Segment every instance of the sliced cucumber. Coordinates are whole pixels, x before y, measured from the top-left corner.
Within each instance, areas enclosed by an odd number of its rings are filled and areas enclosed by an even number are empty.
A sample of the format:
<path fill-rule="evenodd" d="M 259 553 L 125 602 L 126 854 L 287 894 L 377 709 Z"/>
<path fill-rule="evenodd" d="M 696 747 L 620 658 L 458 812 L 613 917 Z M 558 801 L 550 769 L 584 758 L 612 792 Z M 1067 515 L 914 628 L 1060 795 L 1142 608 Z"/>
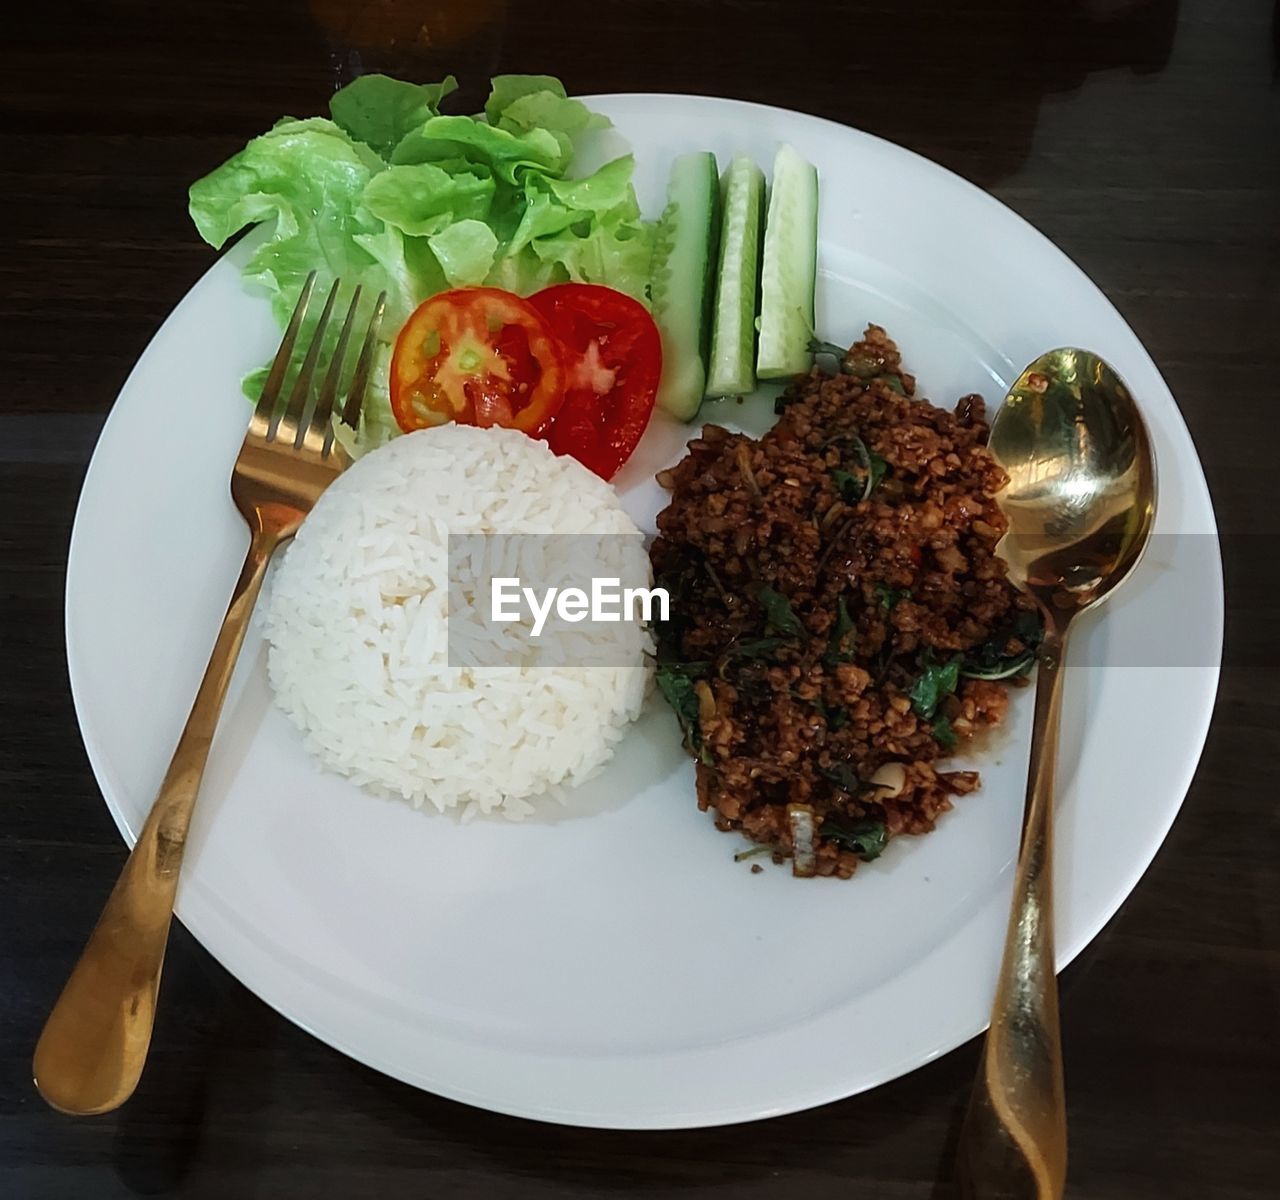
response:
<path fill-rule="evenodd" d="M 734 157 L 724 175 L 721 186 L 722 216 L 706 395 L 710 397 L 745 395 L 755 389 L 755 322 L 760 275 L 760 241 L 764 211 L 764 175 L 758 166 L 747 156 Z"/>
<path fill-rule="evenodd" d="M 760 378 L 786 377 L 806 371 L 813 361 L 808 345 L 813 336 L 817 246 L 818 181 L 816 169 L 788 145 L 783 145 L 776 156 L 764 238 L 757 373 Z"/>
<path fill-rule="evenodd" d="M 719 183 L 716 159 L 709 151 L 678 156 L 671 165 L 666 206 L 656 231 L 651 278 L 652 314 L 662 339 L 663 371 L 656 401 L 662 408 L 685 421 L 694 418 L 704 395 L 706 372 L 705 366 L 710 334 L 710 310 L 718 224 Z"/>

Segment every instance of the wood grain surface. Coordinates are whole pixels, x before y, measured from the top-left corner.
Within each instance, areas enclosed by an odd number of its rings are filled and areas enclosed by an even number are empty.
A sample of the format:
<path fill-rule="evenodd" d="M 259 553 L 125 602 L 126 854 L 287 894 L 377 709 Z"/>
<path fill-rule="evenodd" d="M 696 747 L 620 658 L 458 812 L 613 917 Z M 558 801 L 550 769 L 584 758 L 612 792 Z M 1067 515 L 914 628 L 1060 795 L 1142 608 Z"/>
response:
<path fill-rule="evenodd" d="M 175 926 L 151 1063 L 136 1098 L 118 1114 L 77 1122 L 47 1111 L 29 1084 L 29 1056 L 41 1023 L 125 856 L 81 750 L 65 672 L 61 598 L 71 517 L 94 439 L 131 365 L 171 308 L 213 260 L 186 219 L 186 186 L 281 115 L 320 112 L 335 82 L 371 68 L 460 77 L 473 104 L 495 70 L 556 72 L 573 91 L 675 90 L 747 98 L 820 114 L 892 139 L 976 181 L 1044 231 L 1089 272 L 1142 337 L 1178 398 L 1205 465 L 1224 535 L 1228 603 L 1227 660 L 1212 734 L 1182 815 L 1132 898 L 1062 979 L 1071 1133 L 1070 1196 L 1078 1200 L 1260 1200 L 1280 1194 L 1280 819 L 1280 628 L 1276 446 L 1280 417 L 1280 88 L 1277 83 L 1276 14 L 1269 0 L 631 0 L 551 0 L 539 5 L 491 0 L 68 1 L 6 10 L 0 88 L 0 315 L 5 369 L 0 393 L 0 571 L 4 603 L 0 714 L 0 1196 L 22 1199 L 157 1196 L 252 1198 L 477 1197 L 865 1197 L 881 1200 L 952 1196 L 945 1174 L 956 1121 L 978 1058 L 975 1043 L 877 1091 L 814 1111 L 735 1129 L 645 1134 L 579 1131 L 495 1116 L 414 1091 L 345 1059 L 275 1015 Z"/>

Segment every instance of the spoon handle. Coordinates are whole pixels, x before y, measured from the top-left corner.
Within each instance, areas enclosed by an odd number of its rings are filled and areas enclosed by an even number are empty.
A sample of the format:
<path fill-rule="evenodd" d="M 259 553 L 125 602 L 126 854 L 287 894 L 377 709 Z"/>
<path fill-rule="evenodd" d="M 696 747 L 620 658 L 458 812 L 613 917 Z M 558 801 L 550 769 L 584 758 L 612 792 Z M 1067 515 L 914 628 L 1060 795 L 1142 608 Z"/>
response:
<path fill-rule="evenodd" d="M 956 1181 L 965 1200 L 1060 1200 L 1065 1185 L 1067 1138 L 1055 960 L 1052 864 L 1054 792 L 1067 624 L 1058 629 L 1051 614 L 1039 656 L 1025 819 L 1002 963 L 981 1065 L 959 1140 Z"/>

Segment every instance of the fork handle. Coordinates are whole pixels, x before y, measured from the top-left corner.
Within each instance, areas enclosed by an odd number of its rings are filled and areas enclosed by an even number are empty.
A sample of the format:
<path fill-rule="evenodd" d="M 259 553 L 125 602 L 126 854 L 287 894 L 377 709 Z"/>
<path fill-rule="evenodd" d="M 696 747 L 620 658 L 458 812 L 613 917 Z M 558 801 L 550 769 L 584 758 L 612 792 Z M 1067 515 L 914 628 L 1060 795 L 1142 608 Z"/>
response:
<path fill-rule="evenodd" d="M 137 1085 L 151 1040 L 158 987 L 190 820 L 223 702 L 271 556 L 280 540 L 277 534 L 256 530 L 190 713 L 157 796 L 136 843 L 88 941 L 47 1020 L 34 1052 L 34 1080 L 42 1096 L 55 1108 L 76 1116 L 110 1111 L 126 1101 Z"/>

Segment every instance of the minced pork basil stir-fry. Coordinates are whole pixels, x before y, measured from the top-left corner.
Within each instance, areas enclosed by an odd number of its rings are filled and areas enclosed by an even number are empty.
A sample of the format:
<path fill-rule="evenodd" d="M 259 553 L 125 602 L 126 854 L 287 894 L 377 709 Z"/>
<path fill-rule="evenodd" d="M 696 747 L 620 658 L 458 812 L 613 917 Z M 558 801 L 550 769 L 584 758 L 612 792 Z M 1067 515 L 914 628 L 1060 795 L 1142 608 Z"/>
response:
<path fill-rule="evenodd" d="M 739 830 L 777 859 L 791 857 L 796 874 L 849 876 L 899 834 L 928 832 L 953 799 L 979 785 L 976 772 L 939 769 L 951 752 L 1006 715 L 1006 680 L 1020 680 L 1032 666 L 1042 626 L 1031 601 L 1012 586 L 995 548 L 1007 525 L 994 497 L 1007 480 L 987 450 L 983 399 L 966 395 L 950 413 L 916 397 L 914 381 L 884 330 L 872 325 L 848 351 L 824 344 L 815 347 L 836 373 L 816 368 L 779 396 L 777 425 L 759 440 L 709 425 L 677 466 L 658 477 L 672 493 L 651 552 L 656 577 L 671 592 L 671 619 L 659 627 L 658 684 L 680 721 L 687 747 L 697 760 L 697 800 L 723 830 Z"/>

